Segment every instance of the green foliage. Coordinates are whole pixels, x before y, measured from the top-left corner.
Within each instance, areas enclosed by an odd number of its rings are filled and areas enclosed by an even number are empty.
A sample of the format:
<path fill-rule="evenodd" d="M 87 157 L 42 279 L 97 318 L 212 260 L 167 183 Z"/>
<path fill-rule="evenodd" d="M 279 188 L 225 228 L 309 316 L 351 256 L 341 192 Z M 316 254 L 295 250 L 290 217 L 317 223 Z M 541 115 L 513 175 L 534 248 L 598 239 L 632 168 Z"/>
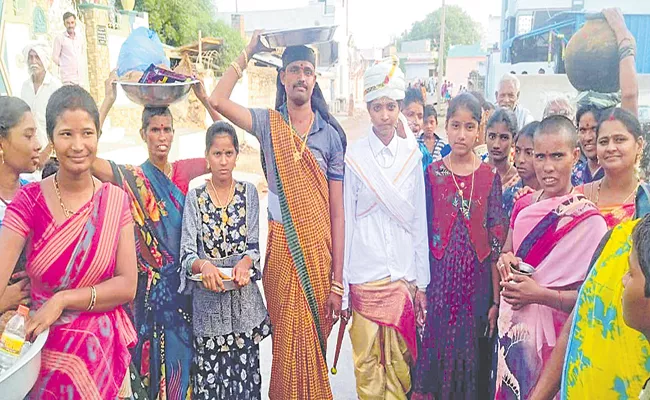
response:
<path fill-rule="evenodd" d="M 209 25 L 210 36 L 223 39 L 223 46 L 218 58 L 217 63 L 220 67 L 218 72 L 223 72 L 230 63 L 235 60 L 246 44 L 244 40 L 239 33 L 222 21 L 212 21 Z"/>
<path fill-rule="evenodd" d="M 245 46 L 244 39 L 233 29 L 222 21 L 217 21 L 215 15 L 215 8 L 212 0 L 136 0 L 134 10 L 138 11 L 147 12 L 149 16 L 149 25 L 158 35 L 163 43 L 176 47 L 198 41 L 198 32 L 201 31 L 203 37 L 212 37 L 224 39 L 224 46 L 217 63 L 223 68 L 229 64 Z"/>
<path fill-rule="evenodd" d="M 444 59 L 446 59 L 450 45 L 468 45 L 477 43 L 481 40 L 480 28 L 479 24 L 473 20 L 462 8 L 456 5 L 446 6 L 445 25 L 445 38 Z M 442 9 L 440 8 L 435 11 L 427 15 L 424 20 L 415 22 L 410 30 L 402 36 L 401 41 L 406 40 L 410 40 L 431 39 L 435 43 L 439 43 L 441 25 Z"/>
<path fill-rule="evenodd" d="M 137 0 L 135 7 L 135 11 L 143 11 L 149 13 L 149 24 L 151 29 L 156 31 L 162 42 L 172 46 L 180 46 L 198 40 L 198 30 L 204 30 L 213 19 L 213 7 L 210 0 L 167 0 L 163 1 L 155 0 Z"/>

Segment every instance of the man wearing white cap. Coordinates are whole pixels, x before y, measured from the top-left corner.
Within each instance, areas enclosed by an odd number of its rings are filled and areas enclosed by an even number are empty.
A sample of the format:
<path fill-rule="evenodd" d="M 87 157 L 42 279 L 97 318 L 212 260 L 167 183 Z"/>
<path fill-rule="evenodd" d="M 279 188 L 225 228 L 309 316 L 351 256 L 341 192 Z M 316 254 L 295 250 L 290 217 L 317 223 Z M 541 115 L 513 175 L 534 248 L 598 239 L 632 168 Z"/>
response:
<path fill-rule="evenodd" d="M 28 66 L 29 78 L 23 83 L 20 96 L 30 107 L 36 121 L 37 129 L 37 135 L 43 149 L 41 160 L 41 164 L 44 164 L 51 151 L 46 134 L 46 107 L 52 93 L 62 86 L 60 81 L 51 74 L 48 70 L 50 62 L 49 51 L 46 44 L 38 42 L 34 42 L 25 47 L 23 54 Z"/>
<path fill-rule="evenodd" d="M 396 57 L 377 64 L 367 70 L 364 77 L 364 94 L 373 127 L 368 135 L 348 147 L 345 159 L 346 171 L 344 183 L 345 239 L 343 318 L 348 319 L 352 313 L 351 337 L 358 395 L 359 399 L 406 399 L 411 387 L 410 366 L 417 358 L 416 322 L 423 323 L 426 306 L 425 291 L 430 279 L 428 251 L 424 178 L 421 165 L 421 153 L 413 134 L 400 135 L 397 128 L 400 123 L 400 102 L 405 97 L 405 82 Z"/>

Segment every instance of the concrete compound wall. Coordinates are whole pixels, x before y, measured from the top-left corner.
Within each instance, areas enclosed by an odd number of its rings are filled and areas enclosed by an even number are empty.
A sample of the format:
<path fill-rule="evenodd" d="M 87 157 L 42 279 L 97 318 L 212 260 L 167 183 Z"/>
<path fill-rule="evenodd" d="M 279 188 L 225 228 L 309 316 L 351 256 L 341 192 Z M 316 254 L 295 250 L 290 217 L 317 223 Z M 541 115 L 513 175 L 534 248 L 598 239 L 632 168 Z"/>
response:
<path fill-rule="evenodd" d="M 258 67 L 251 65 L 246 69 L 246 73 L 248 82 L 248 106 L 258 108 L 271 108 L 275 106 L 277 73 L 274 68 Z"/>
<path fill-rule="evenodd" d="M 530 110 L 536 119 L 541 119 L 546 102 L 556 96 L 561 95 L 568 95 L 570 99 L 574 99 L 578 93 L 571 85 L 566 75 L 518 75 L 521 85 L 520 104 Z M 650 105 L 650 74 L 643 74 L 638 75 L 639 91 L 639 105 Z"/>

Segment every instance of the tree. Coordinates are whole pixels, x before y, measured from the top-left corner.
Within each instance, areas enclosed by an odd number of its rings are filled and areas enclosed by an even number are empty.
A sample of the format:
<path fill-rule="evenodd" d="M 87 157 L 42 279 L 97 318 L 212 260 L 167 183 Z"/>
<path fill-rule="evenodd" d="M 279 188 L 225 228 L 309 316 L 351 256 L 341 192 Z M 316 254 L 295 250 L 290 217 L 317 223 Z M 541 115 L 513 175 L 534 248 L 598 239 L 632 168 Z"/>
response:
<path fill-rule="evenodd" d="M 222 21 L 218 21 L 215 15 L 216 11 L 212 0 L 136 0 L 134 10 L 148 12 L 150 29 L 154 30 L 158 35 L 163 43 L 175 47 L 198 41 L 198 32 L 201 31 L 204 38 L 210 36 L 224 39 L 224 46 L 219 61 L 219 65 L 224 66 L 236 58 L 237 54 L 245 47 L 244 39 L 237 32 Z"/>
<path fill-rule="evenodd" d="M 467 45 L 474 44 L 480 41 L 481 37 L 479 24 L 473 20 L 462 8 L 456 5 L 446 6 L 445 30 L 445 46 L 443 54 L 445 61 L 450 45 Z M 440 8 L 435 11 L 427 15 L 424 20 L 415 22 L 410 30 L 402 36 L 402 40 L 410 40 L 431 39 L 434 43 L 438 43 L 440 35 L 442 8 Z"/>
<path fill-rule="evenodd" d="M 244 48 L 246 44 L 244 40 L 240 34 L 222 21 L 218 20 L 209 23 L 207 31 L 211 36 L 223 39 L 223 46 L 217 62 L 220 67 L 221 74 L 231 62 L 236 59 L 239 54 Z"/>

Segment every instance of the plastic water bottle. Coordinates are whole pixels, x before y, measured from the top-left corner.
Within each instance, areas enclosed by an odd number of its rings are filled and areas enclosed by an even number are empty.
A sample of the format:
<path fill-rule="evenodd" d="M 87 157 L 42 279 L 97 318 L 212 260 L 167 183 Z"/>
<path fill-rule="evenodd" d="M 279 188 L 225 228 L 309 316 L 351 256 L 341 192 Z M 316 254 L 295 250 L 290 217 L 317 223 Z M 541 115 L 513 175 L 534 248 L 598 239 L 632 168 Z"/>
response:
<path fill-rule="evenodd" d="M 12 367 L 20 357 L 22 348 L 25 343 L 25 337 L 26 333 L 25 328 L 26 322 L 26 318 L 29 312 L 29 308 L 22 306 L 19 306 L 17 314 L 12 317 L 6 325 L 5 329 L 0 338 L 0 374 Z"/>

